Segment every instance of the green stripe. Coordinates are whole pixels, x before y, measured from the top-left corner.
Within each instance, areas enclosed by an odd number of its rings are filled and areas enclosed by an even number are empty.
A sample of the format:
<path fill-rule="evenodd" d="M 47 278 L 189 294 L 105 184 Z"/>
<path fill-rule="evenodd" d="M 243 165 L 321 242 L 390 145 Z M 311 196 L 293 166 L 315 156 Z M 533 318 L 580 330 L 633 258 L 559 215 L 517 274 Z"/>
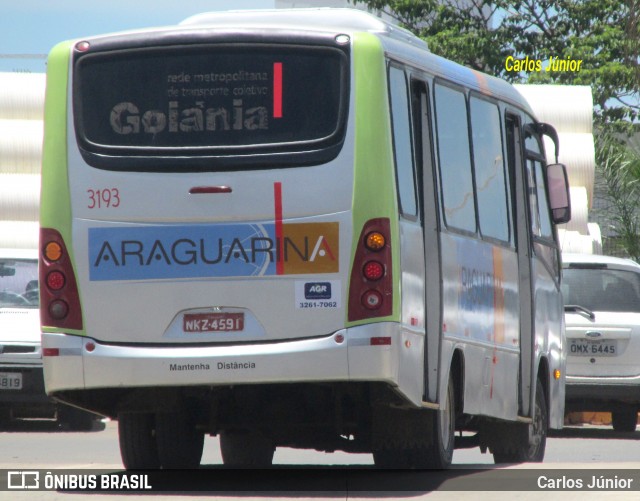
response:
<path fill-rule="evenodd" d="M 391 226 L 392 261 L 394 285 L 393 290 L 393 311 L 391 316 L 375 318 L 375 321 L 400 321 L 400 285 L 401 272 L 400 267 L 399 234 L 395 180 L 386 78 L 386 67 L 383 48 L 379 39 L 374 35 L 367 33 L 359 33 L 354 36 L 352 55 L 353 59 L 355 108 L 355 162 L 353 204 L 353 240 L 351 252 L 351 263 L 353 263 L 358 243 L 357 239 L 366 221 L 373 218 L 389 218 Z M 370 323 L 371 319 L 354 322 L 347 322 L 347 326 L 351 326 Z"/>
<path fill-rule="evenodd" d="M 57 229 L 63 237 L 71 262 L 75 265 L 72 244 L 72 227 L 71 198 L 69 186 L 67 163 L 68 159 L 67 144 L 68 78 L 72 42 L 67 41 L 56 45 L 49 54 L 47 62 L 47 79 L 45 99 L 44 122 L 44 134 L 42 164 L 42 184 L 40 206 L 40 227 Z M 57 332 L 61 330 L 44 327 L 44 332 Z M 84 333 L 84 331 L 76 331 L 68 329 L 64 332 Z"/>

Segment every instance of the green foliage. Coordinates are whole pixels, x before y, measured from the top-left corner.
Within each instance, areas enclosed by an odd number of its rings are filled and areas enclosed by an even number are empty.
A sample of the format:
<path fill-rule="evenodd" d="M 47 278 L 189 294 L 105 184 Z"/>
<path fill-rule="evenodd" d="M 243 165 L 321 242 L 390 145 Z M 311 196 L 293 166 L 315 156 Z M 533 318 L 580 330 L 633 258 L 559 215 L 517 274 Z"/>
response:
<path fill-rule="evenodd" d="M 601 123 L 632 122 L 639 117 L 640 81 L 639 53 L 640 49 L 640 0 L 467 0 L 351 0 L 389 14 L 428 43 L 433 52 L 475 69 L 515 82 L 526 83 L 552 83 L 576 85 L 588 85 L 592 87 L 597 121 Z M 506 70 L 505 63 L 508 56 L 518 59 L 528 58 L 542 61 L 542 71 L 520 72 Z M 551 57 L 583 61 L 579 71 L 546 72 L 545 68 Z"/>
<path fill-rule="evenodd" d="M 606 217 L 620 244 L 631 258 L 640 262 L 640 154 L 619 139 L 619 135 L 603 132 L 596 137 L 596 163 L 598 171 L 598 180 L 603 193 L 604 205 L 601 210 Z"/>

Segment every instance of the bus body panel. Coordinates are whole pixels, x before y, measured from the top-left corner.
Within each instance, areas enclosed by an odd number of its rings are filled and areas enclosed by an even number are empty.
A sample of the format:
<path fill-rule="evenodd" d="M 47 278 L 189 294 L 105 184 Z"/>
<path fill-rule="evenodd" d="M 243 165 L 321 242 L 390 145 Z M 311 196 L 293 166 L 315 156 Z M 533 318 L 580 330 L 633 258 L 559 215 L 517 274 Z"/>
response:
<path fill-rule="evenodd" d="M 400 345 L 403 360 L 400 366 L 399 380 L 404 391 L 409 391 L 414 394 L 424 394 L 424 370 L 423 366 L 425 346 L 425 255 L 423 251 L 423 231 L 419 222 L 401 219 L 399 226 L 400 230 L 401 304 L 401 319 L 400 324 L 402 341 Z"/>
<path fill-rule="evenodd" d="M 518 278 L 516 256 L 512 250 L 452 233 L 445 233 L 441 235 L 443 290 L 443 338 L 448 341 L 448 354 L 442 360 L 451 360 L 453 348 L 461 347 L 464 354 L 465 380 L 465 412 L 498 417 L 508 415 L 512 419 L 518 416 L 517 378 L 519 358 L 518 305 Z"/>
<path fill-rule="evenodd" d="M 237 341 L 287 339 L 325 335 L 344 327 L 350 254 L 354 152 L 346 146 L 335 160 L 319 166 L 251 171 L 191 173 L 123 172 L 88 167 L 80 154 L 73 125 L 73 109 L 69 107 L 68 157 L 73 224 L 73 249 L 79 274 L 79 282 L 86 332 L 98 340 L 117 343 L 232 342 Z M 247 328 L 243 330 L 187 333 L 175 328 L 184 315 L 196 315 L 204 308 L 245 313 Z M 280 255 L 284 270 L 277 270 L 276 208 L 280 203 L 283 232 Z M 229 186 L 232 193 L 191 194 L 193 187 Z M 352 99 L 345 144 L 353 144 L 354 129 Z M 304 291 L 315 286 L 331 288 L 331 293 L 315 296 Z M 135 311 L 130 310 L 130 297 L 148 297 L 154 299 L 137 303 Z M 117 312 L 130 311 L 125 317 Z"/>
<path fill-rule="evenodd" d="M 169 350 L 142 346 L 123 346 L 104 344 L 89 338 L 52 333 L 43 333 L 43 348 L 59 350 L 61 356 L 45 357 L 44 363 L 48 374 L 47 389 L 50 393 L 67 390 L 127 387 L 135 380 L 135 387 L 223 385 L 262 383 L 373 381 L 385 382 L 394 387 L 415 406 L 420 406 L 422 389 L 414 384 L 401 384 L 402 372 L 414 374 L 420 358 L 417 354 L 421 349 L 422 337 L 400 332 L 396 323 L 382 322 L 365 327 L 359 326 L 341 330 L 330 336 L 267 344 L 245 344 L 232 346 L 176 347 Z M 382 346 L 372 345 L 371 338 L 391 338 L 390 344 Z M 405 356 L 407 340 L 416 346 L 415 355 Z M 88 342 L 94 346 L 87 350 Z"/>
<path fill-rule="evenodd" d="M 354 262 L 358 247 L 362 244 L 358 240 L 358 232 L 371 219 L 377 217 L 389 218 L 391 249 L 398 249 L 400 234 L 397 210 L 398 205 L 395 174 L 393 168 L 394 158 L 389 119 L 388 92 L 386 78 L 386 65 L 382 41 L 372 33 L 353 33 L 353 69 L 355 115 L 355 145 L 353 199 L 353 235 L 350 264 Z M 396 271 L 393 280 L 392 314 L 384 320 L 399 321 L 401 304 L 398 275 Z M 392 270 L 400 270 L 400 252 L 392 252 Z M 366 324 L 369 319 L 351 321 L 347 320 L 347 326 Z"/>
<path fill-rule="evenodd" d="M 543 253 L 539 253 L 534 260 L 534 278 L 536 283 L 535 294 L 535 345 L 537 353 L 535 364 L 540 364 L 540 358 L 544 357 L 547 362 L 547 388 L 549 401 L 553 403 L 558 402 L 565 403 L 565 385 L 558 383 L 564 382 L 566 366 L 566 351 L 564 312 L 562 303 L 558 301 L 559 292 L 558 285 L 554 279 L 551 271 L 545 261 Z M 556 429 L 562 428 L 564 421 L 564 405 L 550 405 L 548 410 L 550 427 Z M 534 370 L 538 371 L 539 367 L 537 365 Z"/>
<path fill-rule="evenodd" d="M 149 278 L 108 279 L 122 268 L 122 263 L 119 270 L 101 273 L 98 280 L 91 280 L 90 272 L 81 274 L 80 286 L 82 290 L 86 328 L 93 338 L 108 342 L 129 343 L 236 342 L 240 341 L 288 339 L 325 335 L 343 327 L 345 314 L 343 297 L 347 295 L 347 275 L 325 273 L 287 276 L 263 275 L 229 278 L 192 276 L 189 269 L 175 271 L 186 274 L 179 277 L 153 276 Z M 78 220 L 74 228 L 75 241 L 83 246 L 76 249 L 78 269 L 90 270 L 101 258 L 128 262 L 131 258 L 136 264 L 161 255 L 163 267 L 158 273 L 171 273 L 183 262 L 190 262 L 196 254 L 178 254 L 186 249 L 191 253 L 221 256 L 214 250 L 206 249 L 202 253 L 197 241 L 209 232 L 219 231 L 219 225 L 107 225 Z M 180 320 L 186 315 L 198 315 L 202 309 L 225 311 L 241 308 L 244 313 L 244 327 L 230 330 L 193 330 L 185 325 L 180 334 Z M 306 219 L 296 225 L 341 226 L 340 238 L 348 241 L 350 221 L 348 213 L 332 215 L 328 223 L 325 218 Z M 223 226 L 236 231 L 245 238 L 271 239 L 259 228 L 266 225 L 241 223 Z M 105 230 L 107 236 L 100 236 L 104 251 L 91 254 L 87 244 L 87 235 L 96 230 Z M 262 269 L 247 263 L 240 249 L 240 265 L 234 268 L 247 273 L 259 273 Z M 348 261 L 348 245 L 339 250 L 335 239 L 331 244 L 335 260 Z M 135 246 L 136 250 L 146 245 L 146 255 L 122 256 L 121 245 Z M 132 307 L 130 297 L 145 297 L 149 299 Z M 157 241 L 167 242 L 163 247 L 156 245 L 154 252 L 147 251 Z M 308 291 L 315 286 L 327 291 L 319 294 Z M 129 236 L 145 232 L 151 233 L 149 238 Z M 181 239 L 182 243 L 172 250 L 170 244 Z M 314 245 L 325 236 L 321 234 L 312 239 Z M 155 272 L 142 269 L 145 274 Z M 129 312 L 123 316 L 117 312 Z"/>

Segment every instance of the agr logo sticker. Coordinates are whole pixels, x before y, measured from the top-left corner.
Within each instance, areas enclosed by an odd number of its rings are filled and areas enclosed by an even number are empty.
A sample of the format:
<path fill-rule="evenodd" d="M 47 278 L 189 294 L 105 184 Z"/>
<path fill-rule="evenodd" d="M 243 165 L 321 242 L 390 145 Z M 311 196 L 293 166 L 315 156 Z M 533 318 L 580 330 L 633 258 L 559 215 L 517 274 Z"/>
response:
<path fill-rule="evenodd" d="M 317 283 L 305 283 L 305 299 L 309 300 L 322 299 L 331 299 L 332 295 L 331 290 L 331 282 L 319 282 Z"/>
<path fill-rule="evenodd" d="M 299 281 L 295 281 L 295 298 L 296 308 L 301 309 L 334 309 L 341 308 L 341 281 L 336 280 L 332 281 L 315 282 Z"/>

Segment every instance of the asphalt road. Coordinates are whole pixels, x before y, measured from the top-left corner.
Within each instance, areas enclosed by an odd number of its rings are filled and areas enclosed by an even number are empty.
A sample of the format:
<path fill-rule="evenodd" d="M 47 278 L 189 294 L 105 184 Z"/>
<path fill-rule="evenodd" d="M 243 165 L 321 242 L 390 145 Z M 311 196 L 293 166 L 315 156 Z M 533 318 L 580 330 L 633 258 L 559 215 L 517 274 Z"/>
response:
<path fill-rule="evenodd" d="M 537 500 L 544 499 L 577 500 L 640 499 L 640 431 L 632 434 L 619 434 L 606 427 L 583 426 L 569 428 L 549 436 L 545 463 L 495 467 L 491 456 L 476 449 L 455 451 L 453 468 L 445 472 L 380 471 L 374 469 L 371 454 L 331 454 L 278 448 L 274 459 L 275 467 L 271 470 L 228 470 L 223 468 L 216 438 L 206 438 L 201 470 L 194 472 L 163 472 L 151 474 L 150 484 L 177 485 L 176 492 L 120 491 L 116 493 L 92 493 L 91 498 L 101 501 L 150 497 L 154 499 L 239 499 L 244 500 L 299 499 L 390 499 L 495 500 L 510 499 Z M 84 470 L 88 475 L 103 472 L 123 474 L 118 445 L 117 426 L 111 422 L 101 431 L 79 433 L 62 430 L 48 423 L 22 423 L 0 431 L 3 454 L 0 459 L 0 470 L 50 472 L 56 475 L 67 469 L 74 475 Z M 60 489 L 51 491 L 0 490 L 0 499 L 78 500 L 87 498 L 87 493 L 69 492 Z M 610 482 L 604 489 L 598 488 L 598 483 Z M 188 492 L 200 485 L 205 491 Z"/>

